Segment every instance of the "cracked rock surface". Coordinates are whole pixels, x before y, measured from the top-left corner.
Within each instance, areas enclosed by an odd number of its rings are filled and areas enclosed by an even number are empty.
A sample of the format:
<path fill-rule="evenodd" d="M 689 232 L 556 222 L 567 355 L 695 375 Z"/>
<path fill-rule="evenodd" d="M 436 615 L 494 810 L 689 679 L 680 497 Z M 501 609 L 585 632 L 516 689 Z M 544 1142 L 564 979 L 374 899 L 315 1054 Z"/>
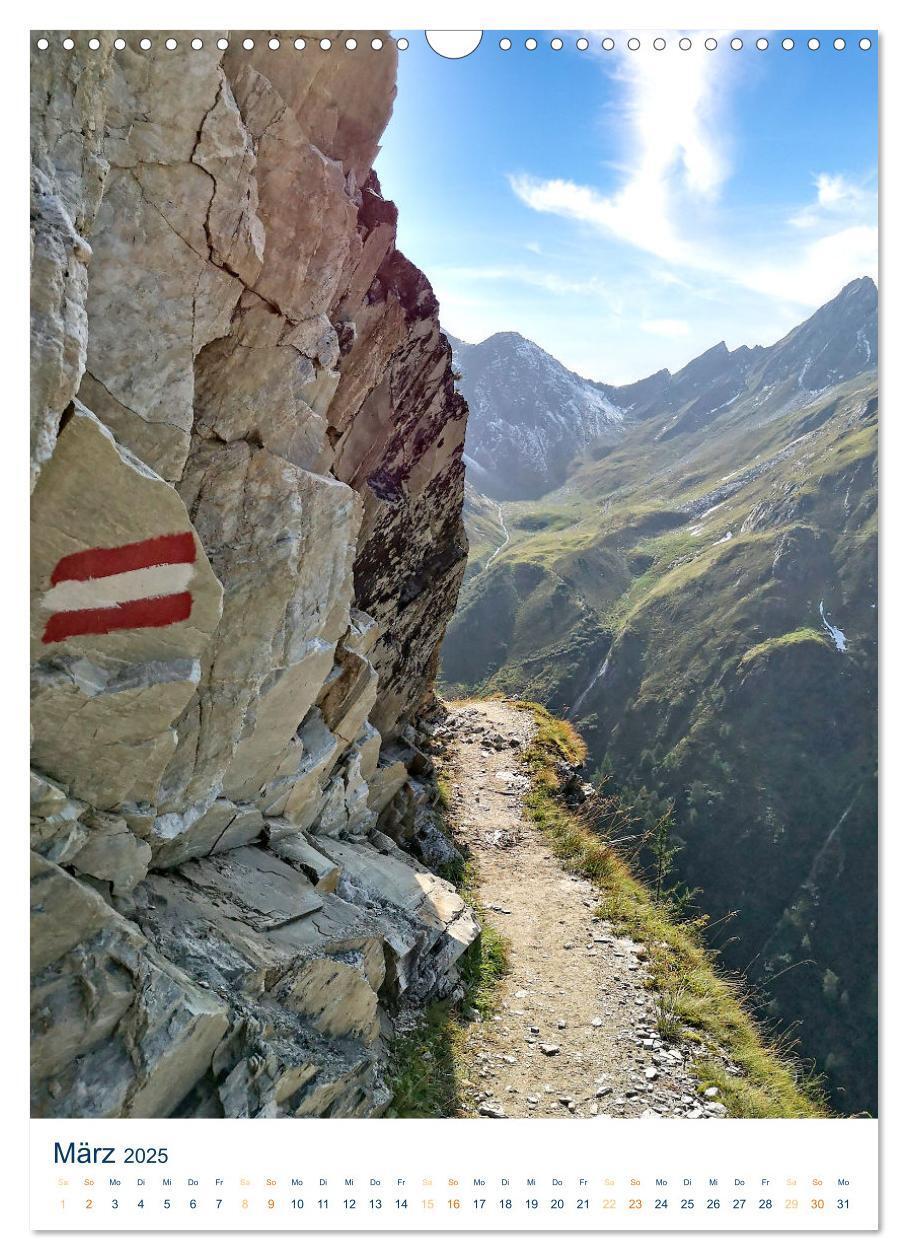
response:
<path fill-rule="evenodd" d="M 417 858 L 438 790 L 414 724 L 431 699 L 439 642 L 453 610 L 467 555 L 461 516 L 465 414 L 429 281 L 395 247 L 397 213 L 371 168 L 394 101 L 397 52 L 391 39 L 373 51 L 370 32 L 357 32 L 361 52 L 351 53 L 335 31 L 331 53 L 257 31 L 253 51 L 234 30 L 224 53 L 211 31 L 199 51 L 181 31 L 171 52 L 158 31 L 147 53 L 133 31 L 120 51 L 107 31 L 92 52 L 82 31 L 68 52 L 58 31 L 32 64 L 32 585 L 33 1113 L 43 1116 L 379 1115 L 387 1102 L 384 1069 L 393 1006 L 447 994 L 453 965 L 479 929 L 458 894 Z"/>

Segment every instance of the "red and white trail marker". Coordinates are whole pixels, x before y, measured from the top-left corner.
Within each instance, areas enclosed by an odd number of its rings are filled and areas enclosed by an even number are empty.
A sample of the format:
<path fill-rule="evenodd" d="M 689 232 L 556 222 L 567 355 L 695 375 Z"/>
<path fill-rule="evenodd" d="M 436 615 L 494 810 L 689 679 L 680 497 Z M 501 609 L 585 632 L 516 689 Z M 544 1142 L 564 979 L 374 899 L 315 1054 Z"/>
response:
<path fill-rule="evenodd" d="M 192 596 L 188 589 L 195 570 L 196 548 L 194 535 L 190 532 L 155 537 L 113 548 L 93 548 L 64 555 L 53 569 L 50 588 L 43 597 L 42 604 L 50 613 L 41 639 L 45 643 L 56 643 L 75 636 L 171 625 L 189 619 L 192 609 Z"/>

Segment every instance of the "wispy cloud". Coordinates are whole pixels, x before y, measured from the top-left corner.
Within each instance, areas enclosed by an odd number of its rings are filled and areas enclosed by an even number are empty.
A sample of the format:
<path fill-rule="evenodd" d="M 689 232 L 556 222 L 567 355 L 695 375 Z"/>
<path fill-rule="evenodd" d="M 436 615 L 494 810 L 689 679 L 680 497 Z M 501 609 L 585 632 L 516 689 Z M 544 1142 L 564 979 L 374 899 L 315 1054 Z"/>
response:
<path fill-rule="evenodd" d="M 807 306 L 817 305 L 857 274 L 876 274 L 876 233 L 872 194 L 842 174 L 823 173 L 814 178 L 815 199 L 789 219 L 780 218 L 776 238 L 770 246 L 742 247 L 730 218 L 723 231 L 722 190 L 731 173 L 729 81 L 714 58 L 695 47 L 687 55 L 670 57 L 618 54 L 613 75 L 625 92 L 618 112 L 632 139 L 629 160 L 620 167 L 619 187 L 609 192 L 567 179 L 542 179 L 526 172 L 508 175 L 511 189 L 521 202 L 535 211 L 574 221 L 622 241 L 678 270 L 712 276 L 754 292 Z"/>
<path fill-rule="evenodd" d="M 630 138 L 628 160 L 623 169 L 624 181 L 611 196 L 569 180 L 536 178 L 527 174 L 509 175 L 510 186 L 519 199 L 532 208 L 593 225 L 669 262 L 685 261 L 689 246 L 677 228 L 674 203 L 680 198 L 705 204 L 716 198 L 729 169 L 721 143 L 716 113 L 722 90 L 721 75 L 707 53 L 693 50 L 689 59 L 616 54 L 613 75 L 626 89 L 614 121 Z"/>
<path fill-rule="evenodd" d="M 577 295 L 598 298 L 616 312 L 620 310 L 620 298 L 614 293 L 614 288 L 595 275 L 574 280 L 561 272 L 550 271 L 519 265 L 503 266 L 473 266 L 439 267 L 433 273 L 433 279 L 443 283 L 456 282 L 460 288 L 466 283 L 515 284 L 557 295 Z"/>
<path fill-rule="evenodd" d="M 874 193 L 862 184 L 852 181 L 842 174 L 821 173 L 814 178 L 815 198 L 809 205 L 803 207 L 787 221 L 790 225 L 800 229 L 811 229 L 832 223 L 840 225 L 843 220 L 873 220 L 875 216 Z"/>
<path fill-rule="evenodd" d="M 853 278 L 864 275 L 877 276 L 877 230 L 869 224 L 862 224 L 819 236 L 804 247 L 785 252 L 775 258 L 744 265 L 737 269 L 734 278 L 740 283 L 756 292 L 807 307 L 815 307 Z"/>

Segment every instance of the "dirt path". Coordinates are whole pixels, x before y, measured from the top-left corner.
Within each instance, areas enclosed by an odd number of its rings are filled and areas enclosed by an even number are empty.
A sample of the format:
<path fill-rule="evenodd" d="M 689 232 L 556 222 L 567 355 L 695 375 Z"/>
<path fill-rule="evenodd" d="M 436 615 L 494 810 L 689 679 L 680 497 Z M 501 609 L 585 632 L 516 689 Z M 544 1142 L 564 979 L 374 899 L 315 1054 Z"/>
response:
<path fill-rule="evenodd" d="M 468 1082 L 465 1115 L 494 1117 L 689 1116 L 720 1116 L 725 1109 L 698 1094 L 688 1049 L 663 1044 L 657 1036 L 654 996 L 642 986 L 646 973 L 645 951 L 593 915 L 599 898 L 589 881 L 565 872 L 535 827 L 522 816 L 522 801 L 529 784 L 519 754 L 533 734 L 533 717 L 499 701 L 452 706 L 444 734 L 448 743 L 445 761 L 453 786 L 450 819 L 457 841 L 468 846 L 478 873 L 480 904 L 510 945 L 510 970 L 502 982 L 499 1014 L 470 1025 L 461 1066 Z"/>

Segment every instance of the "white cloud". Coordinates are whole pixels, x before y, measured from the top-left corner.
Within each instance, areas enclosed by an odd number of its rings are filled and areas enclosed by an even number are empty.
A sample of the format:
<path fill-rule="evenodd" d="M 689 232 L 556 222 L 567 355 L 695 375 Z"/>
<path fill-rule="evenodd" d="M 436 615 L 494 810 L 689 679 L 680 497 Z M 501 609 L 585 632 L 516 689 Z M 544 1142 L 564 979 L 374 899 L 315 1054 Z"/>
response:
<path fill-rule="evenodd" d="M 737 281 L 756 292 L 810 307 L 819 306 L 851 280 L 859 276 L 877 274 L 877 234 L 875 228 L 867 224 L 853 226 L 821 236 L 778 261 L 743 263 L 736 273 Z"/>
<path fill-rule="evenodd" d="M 787 222 L 780 220 L 778 238 L 757 254 L 736 244 L 734 228 L 723 241 L 716 226 L 721 190 L 729 174 L 727 82 L 707 52 L 676 58 L 622 56 L 616 77 L 627 90 L 620 114 L 632 137 L 631 157 L 622 169 L 623 181 L 611 194 L 567 179 L 541 179 L 525 173 L 508 176 L 513 193 L 532 210 L 576 221 L 631 245 L 675 269 L 710 275 L 761 294 L 807 306 L 820 304 L 857 274 L 876 274 L 876 238 L 873 195 L 838 172 L 815 176 L 815 200 Z M 792 240 L 788 227 L 813 231 L 813 240 Z"/>
<path fill-rule="evenodd" d="M 813 180 L 816 191 L 815 200 L 797 212 L 789 221 L 790 225 L 800 229 L 810 229 L 849 219 L 860 219 L 873 221 L 875 217 L 874 194 L 865 187 L 849 180 L 842 174 L 821 173 Z"/>
<path fill-rule="evenodd" d="M 537 270 L 532 267 L 516 265 L 508 266 L 441 267 L 433 270 L 433 282 L 438 281 L 446 285 L 454 284 L 460 287 L 470 283 L 516 284 L 558 295 L 569 294 L 599 298 L 611 308 L 617 311 L 620 307 L 620 297 L 614 294 L 614 288 L 596 276 L 590 276 L 583 279 L 572 279 L 559 272 Z"/>
<path fill-rule="evenodd" d="M 643 320 L 640 325 L 641 330 L 658 336 L 672 338 L 687 337 L 690 333 L 690 326 L 684 319 L 664 318 L 663 319 Z"/>
<path fill-rule="evenodd" d="M 715 199 L 729 171 L 723 149 L 717 109 L 725 86 L 717 65 L 706 50 L 693 49 L 690 56 L 669 58 L 623 53 L 616 58 L 614 77 L 625 86 L 625 98 L 614 125 L 630 137 L 624 184 L 611 196 L 568 180 L 540 180 L 524 173 L 508 176 L 513 191 L 530 208 L 591 224 L 669 262 L 684 262 L 689 247 L 676 228 L 673 203 L 678 198 L 701 204 Z"/>
<path fill-rule="evenodd" d="M 843 175 L 831 175 L 821 173 L 815 180 L 817 191 L 817 203 L 824 208 L 848 200 L 853 200 L 860 196 L 860 191 L 855 185 L 848 183 Z"/>

